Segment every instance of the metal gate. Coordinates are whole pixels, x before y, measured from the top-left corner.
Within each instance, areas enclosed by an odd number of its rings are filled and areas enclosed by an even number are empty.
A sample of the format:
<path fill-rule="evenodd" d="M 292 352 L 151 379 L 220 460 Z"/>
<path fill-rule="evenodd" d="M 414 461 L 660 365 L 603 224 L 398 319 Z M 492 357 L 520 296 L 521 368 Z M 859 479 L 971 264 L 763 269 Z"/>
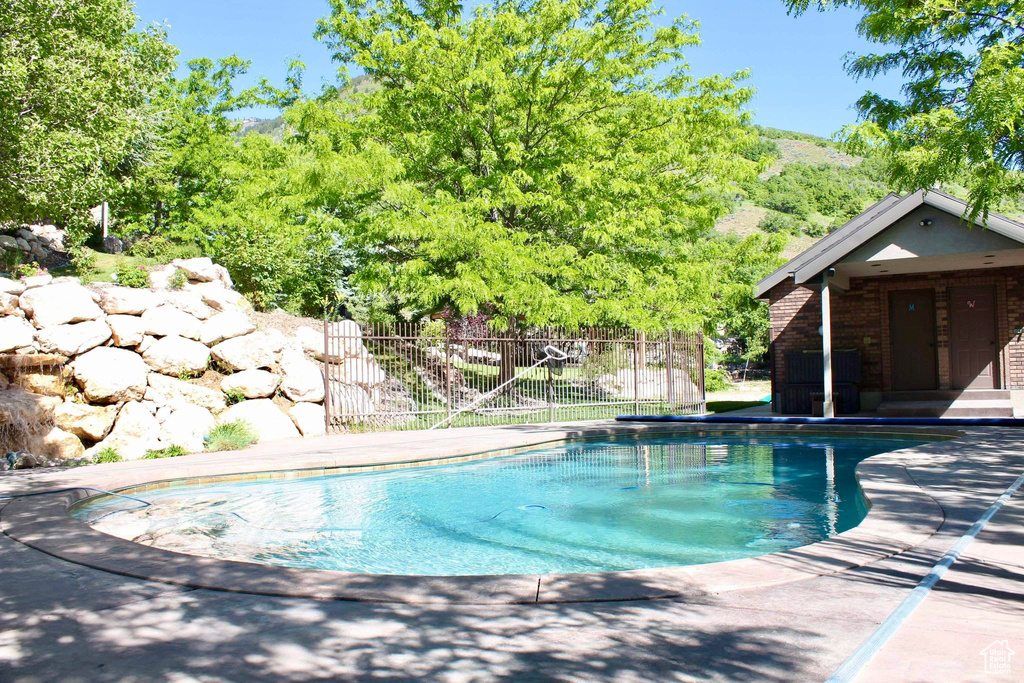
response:
<path fill-rule="evenodd" d="M 622 414 L 691 414 L 705 412 L 703 335 L 676 331 L 652 334 L 634 330 L 590 328 L 578 331 L 552 328 L 496 333 L 487 326 L 440 322 L 359 325 L 351 321 L 325 322 L 325 407 L 329 431 L 366 431 L 424 429 L 439 426 L 470 426 L 606 419 Z"/>

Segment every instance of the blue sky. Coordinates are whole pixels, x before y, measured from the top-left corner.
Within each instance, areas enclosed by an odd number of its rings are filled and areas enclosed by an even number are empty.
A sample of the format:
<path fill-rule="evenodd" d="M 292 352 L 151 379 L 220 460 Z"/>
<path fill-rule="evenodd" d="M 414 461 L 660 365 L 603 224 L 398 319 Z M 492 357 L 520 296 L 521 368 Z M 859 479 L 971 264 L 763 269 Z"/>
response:
<path fill-rule="evenodd" d="M 867 87 L 889 95 L 897 93 L 898 81 L 892 78 L 857 83 L 843 71 L 843 55 L 849 51 L 865 52 L 869 45 L 857 36 L 855 25 L 858 15 L 848 10 L 825 13 L 810 13 L 798 18 L 787 16 L 783 0 L 667 0 L 664 4 L 668 17 L 686 14 L 700 22 L 703 45 L 688 52 L 694 74 L 728 73 L 747 68 L 753 70 L 750 82 L 758 91 L 751 107 L 759 124 L 828 136 L 856 118 L 851 105 Z M 333 80 L 335 69 L 326 48 L 312 38 L 315 20 L 328 12 L 325 0 L 136 0 L 136 11 L 143 23 L 157 21 L 169 24 L 170 40 L 181 49 L 181 61 L 201 56 L 218 57 L 234 53 L 252 61 L 251 82 L 263 75 L 281 84 L 288 60 L 299 56 L 307 65 L 306 85 L 315 91 L 323 80 Z M 275 112 L 252 110 L 243 115 L 274 116 Z"/>

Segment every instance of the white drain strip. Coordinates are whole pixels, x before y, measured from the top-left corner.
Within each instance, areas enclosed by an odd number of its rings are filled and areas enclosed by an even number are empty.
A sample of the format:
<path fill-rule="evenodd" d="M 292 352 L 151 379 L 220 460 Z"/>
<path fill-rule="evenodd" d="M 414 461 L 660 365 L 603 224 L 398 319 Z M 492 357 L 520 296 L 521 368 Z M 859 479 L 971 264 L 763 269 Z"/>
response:
<path fill-rule="evenodd" d="M 1024 483 L 1024 474 L 1021 474 L 954 545 L 944 555 L 895 610 L 886 618 L 866 641 L 827 679 L 827 683 L 845 683 L 854 679 L 866 665 L 899 629 L 906 620 L 923 601 L 949 568 L 962 554 L 978 534 L 998 511 Z"/>

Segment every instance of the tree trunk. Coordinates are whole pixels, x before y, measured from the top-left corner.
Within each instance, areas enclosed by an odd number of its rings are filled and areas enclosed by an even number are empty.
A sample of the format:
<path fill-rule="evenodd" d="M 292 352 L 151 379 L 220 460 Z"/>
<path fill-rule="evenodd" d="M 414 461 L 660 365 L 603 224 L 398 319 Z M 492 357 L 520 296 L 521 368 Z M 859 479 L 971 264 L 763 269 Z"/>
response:
<path fill-rule="evenodd" d="M 514 339 L 509 339 L 499 343 L 500 358 L 499 365 L 498 386 L 509 381 L 515 376 L 517 363 L 519 345 L 519 341 Z M 511 389 L 513 387 L 507 387 L 506 391 Z"/>

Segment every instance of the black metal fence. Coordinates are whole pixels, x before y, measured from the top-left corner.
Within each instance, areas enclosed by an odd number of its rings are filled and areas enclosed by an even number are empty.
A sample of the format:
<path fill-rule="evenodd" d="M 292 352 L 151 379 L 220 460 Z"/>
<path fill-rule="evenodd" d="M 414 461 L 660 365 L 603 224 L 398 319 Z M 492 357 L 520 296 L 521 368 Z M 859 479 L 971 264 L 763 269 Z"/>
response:
<path fill-rule="evenodd" d="M 359 325 L 351 321 L 325 323 L 325 407 L 330 430 L 369 431 L 606 419 L 621 414 L 691 414 L 705 411 L 703 339 L 701 333 L 669 332 L 654 334 L 632 330 L 591 328 L 578 331 L 550 328 L 500 334 L 484 326 L 477 330 L 442 322 Z"/>

